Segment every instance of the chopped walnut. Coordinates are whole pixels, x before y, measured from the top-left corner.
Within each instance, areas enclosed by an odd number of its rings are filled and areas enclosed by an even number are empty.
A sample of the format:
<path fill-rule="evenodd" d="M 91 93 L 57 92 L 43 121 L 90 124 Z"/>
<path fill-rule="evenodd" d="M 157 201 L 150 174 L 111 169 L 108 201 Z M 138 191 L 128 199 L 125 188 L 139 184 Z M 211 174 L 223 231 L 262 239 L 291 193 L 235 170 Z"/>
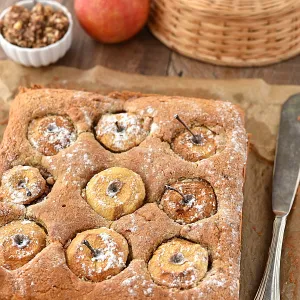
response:
<path fill-rule="evenodd" d="M 24 7 L 16 5 L 12 6 L 11 10 L 5 15 L 0 24 L 0 30 L 5 39 L 11 43 L 20 47 L 29 48 L 38 48 L 47 46 L 54 43 L 63 38 L 69 27 L 69 21 L 67 16 L 61 11 L 56 11 L 50 6 L 44 6 L 40 3 L 37 3 L 32 9 L 31 11 Z"/>

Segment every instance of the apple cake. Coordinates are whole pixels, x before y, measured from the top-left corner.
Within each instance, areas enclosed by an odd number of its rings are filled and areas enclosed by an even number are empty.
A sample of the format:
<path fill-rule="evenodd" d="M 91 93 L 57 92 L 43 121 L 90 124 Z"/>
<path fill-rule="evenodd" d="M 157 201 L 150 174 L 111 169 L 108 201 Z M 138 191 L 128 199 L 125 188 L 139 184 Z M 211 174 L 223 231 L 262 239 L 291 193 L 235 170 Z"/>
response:
<path fill-rule="evenodd" d="M 104 96 L 94 93 L 57 89 L 21 89 L 12 104 L 9 121 L 0 149 L 0 299 L 177 299 L 239 299 L 241 227 L 244 175 L 247 152 L 247 138 L 245 130 L 243 113 L 235 106 L 228 102 L 178 97 L 172 97 L 125 92 L 117 92 Z"/>

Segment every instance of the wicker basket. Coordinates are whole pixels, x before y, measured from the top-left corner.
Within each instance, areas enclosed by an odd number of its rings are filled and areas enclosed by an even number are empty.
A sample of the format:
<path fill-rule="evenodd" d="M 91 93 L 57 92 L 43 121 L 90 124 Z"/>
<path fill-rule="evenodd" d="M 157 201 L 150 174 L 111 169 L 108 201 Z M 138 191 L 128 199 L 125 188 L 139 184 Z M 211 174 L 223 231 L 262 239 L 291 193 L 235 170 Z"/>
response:
<path fill-rule="evenodd" d="M 300 53 L 300 0 L 152 0 L 152 5 L 149 26 L 153 34 L 167 46 L 184 55 L 197 59 L 215 64 L 233 66 L 260 66 L 282 61 Z"/>

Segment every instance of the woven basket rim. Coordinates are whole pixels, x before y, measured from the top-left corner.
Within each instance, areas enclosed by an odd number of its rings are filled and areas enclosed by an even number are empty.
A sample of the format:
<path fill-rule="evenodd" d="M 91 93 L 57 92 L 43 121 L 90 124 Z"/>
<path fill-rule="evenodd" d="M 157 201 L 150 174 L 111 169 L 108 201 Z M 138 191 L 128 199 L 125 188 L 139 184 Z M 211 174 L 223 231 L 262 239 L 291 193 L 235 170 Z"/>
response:
<path fill-rule="evenodd" d="M 241 19 L 247 17 L 265 17 L 269 15 L 276 16 L 277 14 L 281 14 L 287 11 L 291 11 L 295 9 L 300 6 L 300 0 L 252 0 L 254 6 L 246 5 L 241 5 L 239 10 L 235 5 L 235 10 L 230 9 L 228 5 L 229 0 L 218 0 L 216 5 L 209 0 L 173 0 L 175 5 L 179 6 L 183 9 L 189 9 L 193 10 L 202 15 L 214 17 L 222 16 L 222 18 L 234 18 Z M 268 6 L 263 8 L 263 6 L 257 4 L 260 2 L 264 2 L 268 4 Z"/>
<path fill-rule="evenodd" d="M 237 58 L 232 58 L 218 59 L 212 56 L 206 55 L 201 55 L 197 56 L 187 52 L 180 49 L 173 49 L 172 45 L 165 39 L 165 37 L 155 30 L 151 24 L 152 23 L 148 23 L 149 28 L 150 28 L 153 35 L 164 44 L 174 51 L 186 57 L 203 62 L 219 66 L 234 67 L 240 68 L 251 67 L 263 67 L 272 65 L 289 59 L 295 56 L 300 54 L 300 48 L 294 50 L 279 57 L 273 58 L 269 58 L 265 57 L 260 59 L 254 59 L 244 60 Z"/>
<path fill-rule="evenodd" d="M 166 45 L 177 52 L 196 59 L 222 65 L 241 66 L 253 66 L 266 65 L 283 60 L 300 53 L 300 0 L 297 0 L 297 6 L 290 5 L 287 10 L 281 9 L 276 16 L 272 14 L 242 17 L 232 17 L 216 16 L 216 14 L 209 16 L 201 14 L 201 10 L 195 10 L 177 5 L 186 1 L 196 2 L 196 0 L 153 0 L 151 10 L 149 21 L 149 25 L 152 32 L 158 38 Z M 246 1 L 240 3 L 249 3 L 245 0 L 226 0 L 231 2 L 242 1 Z M 213 2 L 222 0 L 211 0 Z M 207 3 L 208 0 L 201 0 Z"/>

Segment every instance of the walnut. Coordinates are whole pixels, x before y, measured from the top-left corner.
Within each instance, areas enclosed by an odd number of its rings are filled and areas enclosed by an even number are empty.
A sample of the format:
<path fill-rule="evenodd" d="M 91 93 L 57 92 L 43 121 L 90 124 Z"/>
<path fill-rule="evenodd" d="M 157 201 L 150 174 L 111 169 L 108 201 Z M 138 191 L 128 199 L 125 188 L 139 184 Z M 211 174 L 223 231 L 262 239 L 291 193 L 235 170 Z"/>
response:
<path fill-rule="evenodd" d="M 47 46 L 54 43 L 63 38 L 69 27 L 69 21 L 67 16 L 61 11 L 56 11 L 50 6 L 45 6 L 38 2 L 32 9 L 31 11 L 24 7 L 16 5 L 12 6 L 11 10 L 6 14 L 1 22 L 0 27 L 1 32 L 5 39 L 11 43 L 20 47 L 31 48 L 38 48 Z"/>

